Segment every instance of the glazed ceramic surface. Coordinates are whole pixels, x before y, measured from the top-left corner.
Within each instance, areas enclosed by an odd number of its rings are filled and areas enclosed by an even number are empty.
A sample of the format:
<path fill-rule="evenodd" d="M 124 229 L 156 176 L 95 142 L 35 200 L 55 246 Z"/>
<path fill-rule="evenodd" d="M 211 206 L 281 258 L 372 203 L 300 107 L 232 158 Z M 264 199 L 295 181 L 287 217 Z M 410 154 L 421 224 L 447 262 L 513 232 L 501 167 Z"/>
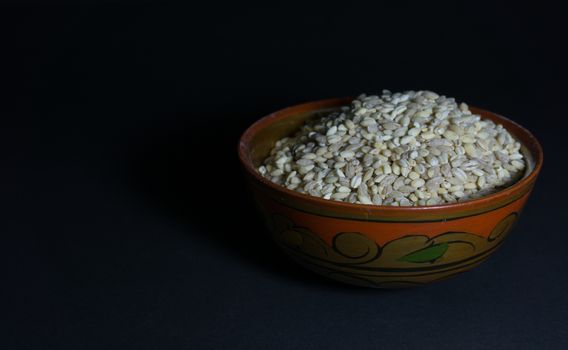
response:
<path fill-rule="evenodd" d="M 262 177 L 256 170 L 278 139 L 292 134 L 307 119 L 320 112 L 326 113 L 340 106 L 349 104 L 350 99 L 333 99 L 303 104 L 276 112 L 256 122 L 242 136 L 239 146 L 239 156 L 259 208 L 276 243 L 293 259 L 307 268 L 328 277 L 351 284 L 383 288 L 414 286 L 444 279 L 466 271 L 480 264 L 500 246 L 516 222 L 537 178 L 543 161 L 541 146 L 529 132 L 514 122 L 490 112 L 472 107 L 472 112 L 504 125 L 521 143 L 528 164 L 524 177 L 511 186 L 491 195 L 475 200 L 445 205 L 414 207 L 398 207 L 355 204 L 326 200 L 298 193 L 277 185 Z"/>

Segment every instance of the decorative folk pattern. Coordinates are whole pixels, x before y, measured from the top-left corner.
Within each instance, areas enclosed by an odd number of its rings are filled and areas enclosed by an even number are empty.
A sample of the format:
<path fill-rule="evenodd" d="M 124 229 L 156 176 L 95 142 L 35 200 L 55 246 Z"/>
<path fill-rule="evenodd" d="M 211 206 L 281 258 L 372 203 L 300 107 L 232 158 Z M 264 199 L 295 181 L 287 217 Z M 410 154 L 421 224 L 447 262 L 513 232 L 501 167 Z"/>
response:
<path fill-rule="evenodd" d="M 371 287 L 388 288 L 410 286 L 443 279 L 468 270 L 485 260 L 491 251 L 498 247 L 512 227 L 517 218 L 517 213 L 512 213 L 501 220 L 492 231 L 488 238 L 465 232 L 446 232 L 431 238 L 418 234 L 412 234 L 389 242 L 381 247 L 361 232 L 339 232 L 334 237 L 331 246 L 306 228 L 296 226 L 290 219 L 278 214 L 272 215 L 269 225 L 276 241 L 292 258 L 313 271 L 343 282 Z"/>

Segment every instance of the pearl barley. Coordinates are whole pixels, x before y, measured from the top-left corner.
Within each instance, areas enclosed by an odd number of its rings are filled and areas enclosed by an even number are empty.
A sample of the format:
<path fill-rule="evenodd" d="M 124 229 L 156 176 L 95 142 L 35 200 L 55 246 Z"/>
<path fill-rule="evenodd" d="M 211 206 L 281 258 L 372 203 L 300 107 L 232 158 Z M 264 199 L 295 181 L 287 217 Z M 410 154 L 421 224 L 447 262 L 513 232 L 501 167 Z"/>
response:
<path fill-rule="evenodd" d="M 299 192 L 326 199 L 362 204 L 402 206 L 435 205 L 478 198 L 508 186 L 522 175 L 526 162 L 521 152 L 521 145 L 503 127 L 472 113 L 466 103 L 457 104 L 454 99 L 428 91 L 408 91 L 396 94 L 384 89 L 381 96 L 361 95 L 348 106 L 343 107 L 336 111 L 307 121 L 294 136 L 278 140 L 270 154 L 258 169 L 261 175 L 280 185 Z"/>

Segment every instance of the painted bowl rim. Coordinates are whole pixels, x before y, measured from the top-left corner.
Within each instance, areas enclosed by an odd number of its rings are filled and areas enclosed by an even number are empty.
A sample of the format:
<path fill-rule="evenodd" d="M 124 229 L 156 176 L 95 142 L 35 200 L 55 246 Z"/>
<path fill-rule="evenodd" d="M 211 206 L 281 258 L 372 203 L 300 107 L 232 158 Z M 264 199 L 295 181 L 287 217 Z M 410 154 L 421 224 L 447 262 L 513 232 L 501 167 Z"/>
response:
<path fill-rule="evenodd" d="M 473 207 L 483 207 L 489 205 L 493 202 L 503 200 L 534 182 L 542 167 L 543 161 L 543 150 L 536 137 L 521 125 L 505 117 L 490 111 L 472 106 L 469 107 L 477 114 L 489 114 L 503 124 L 510 124 L 516 127 L 517 134 L 521 133 L 525 142 L 520 141 L 530 152 L 534 162 L 534 166 L 530 173 L 515 183 L 499 191 L 480 198 L 461 202 L 428 206 L 393 206 L 358 204 L 328 200 L 290 190 L 269 180 L 259 174 L 252 162 L 248 146 L 256 133 L 275 122 L 285 119 L 290 116 L 320 109 L 331 108 L 349 104 L 354 99 L 351 97 L 319 100 L 293 105 L 274 112 L 256 121 L 245 130 L 239 139 L 238 154 L 241 164 L 249 175 L 258 182 L 276 191 L 281 192 L 298 200 L 307 202 L 316 206 L 333 207 L 335 211 L 347 210 L 352 211 L 362 211 L 367 212 L 369 216 L 392 213 L 423 214 L 427 212 L 442 212 L 446 210 L 466 210 Z M 533 147 L 528 147 L 526 140 L 530 141 Z"/>

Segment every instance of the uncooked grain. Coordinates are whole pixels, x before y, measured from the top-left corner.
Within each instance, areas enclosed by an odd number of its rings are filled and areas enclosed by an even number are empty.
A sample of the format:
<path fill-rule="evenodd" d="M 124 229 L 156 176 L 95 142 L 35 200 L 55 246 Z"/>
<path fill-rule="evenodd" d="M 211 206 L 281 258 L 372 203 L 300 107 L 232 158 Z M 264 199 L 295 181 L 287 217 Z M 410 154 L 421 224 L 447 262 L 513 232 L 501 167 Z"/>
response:
<path fill-rule="evenodd" d="M 348 106 L 343 107 L 336 111 L 307 121 L 295 135 L 278 140 L 270 154 L 258 169 L 259 173 L 270 180 L 291 190 L 326 199 L 360 204 L 401 206 L 436 205 L 468 200 L 487 195 L 509 185 L 521 176 L 526 166 L 521 150 L 521 144 L 502 126 L 472 113 L 466 103 L 457 104 L 455 100 L 429 91 L 408 91 L 401 93 L 392 93 L 385 89 L 380 96 L 361 95 Z"/>

